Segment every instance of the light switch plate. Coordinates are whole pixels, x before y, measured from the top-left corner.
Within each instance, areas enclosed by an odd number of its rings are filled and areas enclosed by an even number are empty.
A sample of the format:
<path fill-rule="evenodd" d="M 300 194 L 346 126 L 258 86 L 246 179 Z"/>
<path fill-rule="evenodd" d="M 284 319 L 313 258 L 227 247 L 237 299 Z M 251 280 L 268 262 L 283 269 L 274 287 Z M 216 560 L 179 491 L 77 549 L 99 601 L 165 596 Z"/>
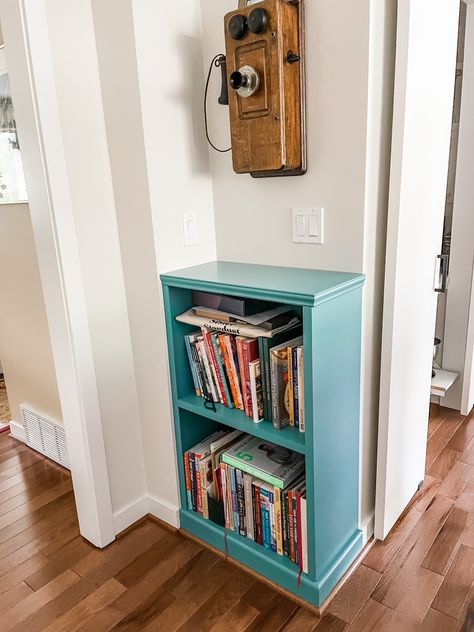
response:
<path fill-rule="evenodd" d="M 184 242 L 185 246 L 190 246 L 198 244 L 197 218 L 195 213 L 184 213 L 183 216 L 183 224 Z"/>
<path fill-rule="evenodd" d="M 293 243 L 324 244 L 324 208 L 294 208 L 292 211 L 292 227 Z"/>

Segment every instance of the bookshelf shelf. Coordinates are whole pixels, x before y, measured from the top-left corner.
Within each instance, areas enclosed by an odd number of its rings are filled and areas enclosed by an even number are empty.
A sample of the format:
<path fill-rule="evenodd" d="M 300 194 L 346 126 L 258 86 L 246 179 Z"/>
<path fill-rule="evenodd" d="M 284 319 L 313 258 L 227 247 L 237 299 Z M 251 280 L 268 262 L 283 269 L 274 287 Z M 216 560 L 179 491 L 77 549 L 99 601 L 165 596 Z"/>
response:
<path fill-rule="evenodd" d="M 221 262 L 214 262 L 162 275 L 168 343 L 181 504 L 180 516 L 181 528 L 307 602 L 320 607 L 362 549 L 362 535 L 358 523 L 359 487 L 359 423 L 361 312 L 363 275 Z M 255 425 L 242 411 L 216 404 L 216 411 L 205 408 L 203 399 L 195 395 L 183 337 L 196 328 L 176 321 L 176 316 L 192 307 L 191 294 L 194 289 L 248 298 L 259 298 L 293 306 L 302 317 L 304 345 L 304 398 L 306 433 L 290 427 L 278 432 L 268 420 Z M 216 524 L 187 508 L 183 453 L 218 429 L 226 426 L 239 430 L 306 455 L 308 571 L 300 576 L 299 568 L 287 558 Z"/>
<path fill-rule="evenodd" d="M 294 428 L 288 427 L 281 431 L 274 429 L 271 423 L 267 421 L 263 421 L 257 424 L 252 421 L 243 411 L 227 408 L 220 404 L 216 404 L 216 411 L 205 408 L 203 399 L 192 394 L 178 399 L 178 406 L 182 409 L 207 418 L 230 427 L 247 433 L 303 454 L 305 453 L 305 434 Z"/>

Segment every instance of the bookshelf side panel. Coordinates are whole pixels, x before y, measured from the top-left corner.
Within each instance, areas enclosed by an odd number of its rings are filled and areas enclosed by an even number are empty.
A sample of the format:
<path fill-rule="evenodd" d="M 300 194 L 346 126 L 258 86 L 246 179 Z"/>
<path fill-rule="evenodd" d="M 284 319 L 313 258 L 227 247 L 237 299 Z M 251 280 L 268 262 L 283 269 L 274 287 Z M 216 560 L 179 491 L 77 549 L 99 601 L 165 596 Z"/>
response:
<path fill-rule="evenodd" d="M 340 557 L 358 532 L 359 491 L 360 379 L 361 349 L 361 309 L 362 287 L 315 306 L 313 314 L 311 356 L 312 401 L 305 400 L 312 413 L 311 439 L 313 448 L 314 497 L 316 572 L 316 579 L 320 580 L 327 574 L 336 559 Z"/>

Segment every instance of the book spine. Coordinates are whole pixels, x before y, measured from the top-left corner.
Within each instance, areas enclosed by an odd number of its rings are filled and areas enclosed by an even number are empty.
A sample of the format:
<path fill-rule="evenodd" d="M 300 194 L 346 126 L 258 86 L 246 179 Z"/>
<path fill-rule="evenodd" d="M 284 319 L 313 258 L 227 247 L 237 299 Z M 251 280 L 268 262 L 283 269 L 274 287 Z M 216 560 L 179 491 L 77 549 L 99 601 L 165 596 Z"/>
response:
<path fill-rule="evenodd" d="M 277 552 L 276 528 L 276 521 L 275 500 L 274 493 L 269 491 L 270 509 L 270 517 L 271 539 L 271 547 L 272 551 Z"/>
<path fill-rule="evenodd" d="M 204 378 L 202 372 L 203 371 L 198 352 L 196 346 L 196 340 L 190 342 L 191 353 L 193 360 L 198 382 L 199 388 L 199 395 L 204 398 L 205 395 L 205 389 Z"/>
<path fill-rule="evenodd" d="M 223 461 L 229 465 L 241 469 L 245 472 L 268 483 L 281 489 L 283 488 L 283 484 L 282 480 L 277 478 L 272 475 L 249 464 L 244 462 L 242 462 L 230 455 L 224 453 L 222 457 Z"/>
<path fill-rule="evenodd" d="M 247 534 L 246 513 L 245 493 L 244 482 L 244 473 L 239 469 L 235 470 L 236 474 L 237 496 L 238 503 L 239 521 L 239 534 L 246 538 Z"/>
<path fill-rule="evenodd" d="M 225 469 L 227 484 L 227 498 L 229 514 L 229 529 L 234 531 L 234 514 L 233 507 L 232 486 L 231 467 L 227 465 Z"/>
<path fill-rule="evenodd" d="M 202 510 L 202 488 L 200 460 L 201 456 L 200 454 L 195 453 L 195 464 L 196 484 L 197 506 L 197 511 L 202 515 L 203 511 Z"/>
<path fill-rule="evenodd" d="M 243 380 L 245 380 L 244 398 L 245 398 L 247 403 L 246 410 L 248 416 L 253 417 L 252 399 L 251 388 L 250 376 L 249 363 L 250 359 L 248 341 L 243 341 L 242 346 L 242 353 L 244 369 L 244 375 Z"/>
<path fill-rule="evenodd" d="M 307 503 L 306 496 L 302 496 L 301 501 L 301 521 L 302 557 L 302 569 L 304 573 L 308 573 L 308 561 L 307 538 Z"/>
<path fill-rule="evenodd" d="M 220 476 L 220 480 L 222 492 L 222 501 L 224 506 L 225 526 L 226 530 L 230 528 L 229 510 L 228 502 L 227 485 L 226 466 L 223 462 L 219 466 Z"/>
<path fill-rule="evenodd" d="M 293 499 L 293 495 L 290 489 L 288 492 L 289 523 L 289 527 L 290 549 L 290 557 L 291 561 L 296 562 L 295 548 L 294 527 L 294 520 Z"/>
<path fill-rule="evenodd" d="M 242 396 L 245 413 L 249 416 L 249 411 L 247 399 L 246 395 L 247 389 L 245 378 L 244 362 L 243 349 L 242 339 L 237 336 L 236 341 L 238 358 L 240 378 Z"/>
<path fill-rule="evenodd" d="M 298 376 L 298 366 L 297 347 L 292 349 L 291 361 L 292 363 L 292 372 L 293 394 L 294 427 L 299 428 L 299 399 Z"/>
<path fill-rule="evenodd" d="M 252 485 L 252 478 L 249 474 L 245 473 L 243 474 L 244 484 L 245 512 L 246 522 L 246 533 L 248 538 L 252 540 L 256 539 L 255 538 L 254 527 L 254 513 L 253 508 Z"/>
<path fill-rule="evenodd" d="M 288 517 L 288 503 L 287 492 L 282 492 L 282 526 L 283 534 L 282 538 L 283 542 L 283 555 L 289 558 L 289 540 Z"/>
<path fill-rule="evenodd" d="M 271 386 L 272 410 L 272 424 L 275 429 L 280 430 L 288 425 L 288 419 L 283 415 L 282 406 L 282 401 L 284 401 L 284 392 L 282 395 L 282 389 L 284 389 L 284 382 L 283 375 L 286 370 L 281 365 L 281 359 L 279 358 L 277 353 L 273 353 L 270 351 Z"/>
<path fill-rule="evenodd" d="M 295 563 L 299 564 L 298 551 L 298 521 L 297 506 L 297 502 L 296 493 L 292 493 L 293 515 L 293 530 L 294 534 L 295 552 L 294 550 L 295 556 Z"/>
<path fill-rule="evenodd" d="M 184 456 L 184 461 L 185 483 L 186 493 L 187 499 L 187 503 L 188 509 L 193 509 L 192 503 L 191 490 L 191 479 L 189 459 L 189 453 L 185 451 Z"/>
<path fill-rule="evenodd" d="M 265 488 L 260 488 L 261 519 L 262 525 L 262 530 L 263 546 L 271 551 L 272 546 L 271 531 L 271 525 L 270 502 L 269 493 Z"/>
<path fill-rule="evenodd" d="M 213 374 L 211 370 L 211 366 L 209 360 L 206 350 L 206 345 L 203 339 L 198 341 L 197 347 L 204 370 L 207 386 L 208 393 L 208 397 L 212 398 L 212 402 L 219 403 L 219 399 L 214 381 Z"/>
<path fill-rule="evenodd" d="M 254 423 L 260 423 L 263 419 L 263 402 L 261 388 L 260 365 L 259 361 L 250 362 L 249 368 L 251 389 L 252 417 Z"/>
<path fill-rule="evenodd" d="M 235 473 L 237 468 L 231 467 L 229 469 L 229 473 L 231 489 L 232 510 L 233 516 L 233 530 L 238 533 L 239 527 L 239 519 L 238 504 L 236 482 L 236 477 Z"/>
<path fill-rule="evenodd" d="M 192 376 L 193 381 L 196 395 L 199 396 L 201 395 L 200 388 L 197 376 L 196 368 L 191 348 L 191 344 L 189 336 L 184 336 L 185 344 Z"/>
<path fill-rule="evenodd" d="M 263 407 L 263 415 L 265 420 L 271 420 L 271 399 L 270 402 L 270 410 L 268 406 L 269 400 L 269 383 L 267 382 L 267 378 L 266 355 L 265 351 L 266 347 L 265 343 L 265 339 L 260 337 L 258 340 L 259 352 L 261 375 L 262 389 Z"/>
<path fill-rule="evenodd" d="M 295 424 L 294 407 L 293 378 L 292 351 L 292 347 L 287 347 L 287 367 L 288 372 L 287 383 L 287 395 L 284 396 L 288 398 L 288 404 L 289 410 L 288 414 L 289 418 L 289 425 L 293 428 Z"/>
<path fill-rule="evenodd" d="M 300 432 L 305 432 L 305 420 L 304 397 L 304 347 L 300 346 L 297 350 L 298 360 L 298 384 L 299 406 L 299 428 Z"/>
<path fill-rule="evenodd" d="M 239 408 L 239 405 L 236 388 L 228 351 L 226 343 L 226 336 L 221 333 L 218 337 L 221 354 L 224 364 L 225 372 L 226 372 L 231 392 L 232 398 L 233 403 L 236 408 Z"/>
<path fill-rule="evenodd" d="M 194 453 L 190 452 L 189 453 L 190 479 L 191 479 L 191 497 L 192 507 L 193 511 L 197 512 L 197 496 L 196 481 L 195 458 Z"/>
<path fill-rule="evenodd" d="M 241 389 L 241 383 L 239 371 L 239 362 L 238 358 L 236 341 L 234 336 L 227 335 L 225 341 L 229 357 L 231 368 L 232 375 L 234 380 L 234 385 L 236 390 L 237 402 L 236 407 L 240 409 L 240 410 L 244 410 L 244 406 Z"/>
<path fill-rule="evenodd" d="M 224 388 L 213 344 L 213 340 L 211 332 L 203 328 L 203 335 L 206 352 L 209 361 L 211 372 L 213 376 L 215 384 L 216 384 L 219 401 L 225 405 L 227 405 L 226 401 Z"/>
<path fill-rule="evenodd" d="M 283 545 L 282 522 L 282 514 L 281 491 L 278 487 L 274 487 L 275 516 L 276 540 L 276 550 L 279 555 L 283 555 Z"/>
<path fill-rule="evenodd" d="M 207 494 L 207 481 L 206 464 L 200 461 L 200 472 L 201 490 L 201 494 L 202 514 L 204 518 L 209 519 L 208 497 Z"/>
<path fill-rule="evenodd" d="M 255 540 L 259 545 L 263 544 L 263 537 L 261 515 L 261 507 L 260 492 L 260 488 L 258 484 L 253 484 L 254 498 L 254 503 L 255 511 L 254 515 L 255 533 Z"/>
<path fill-rule="evenodd" d="M 301 513 L 301 493 L 299 490 L 296 494 L 296 525 L 297 547 L 297 551 L 298 563 L 301 571 L 303 569 L 302 543 L 302 536 Z"/>
<path fill-rule="evenodd" d="M 228 406 L 229 408 L 233 408 L 234 406 L 229 389 L 227 382 L 227 379 L 223 361 L 219 346 L 219 343 L 217 338 L 217 334 L 210 334 L 210 339 L 212 343 L 213 347 L 214 356 L 216 360 L 218 372 L 217 371 L 219 382 L 220 387 L 223 393 L 224 405 Z"/>

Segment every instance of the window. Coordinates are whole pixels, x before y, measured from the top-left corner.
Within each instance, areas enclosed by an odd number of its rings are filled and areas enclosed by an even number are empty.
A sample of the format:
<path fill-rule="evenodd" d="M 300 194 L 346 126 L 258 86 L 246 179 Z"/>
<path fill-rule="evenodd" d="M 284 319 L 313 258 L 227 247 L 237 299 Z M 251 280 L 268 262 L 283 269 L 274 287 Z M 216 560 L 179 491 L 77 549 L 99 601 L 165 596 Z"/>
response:
<path fill-rule="evenodd" d="M 17 202 L 24 202 L 28 200 L 19 143 L 16 128 L 16 124 L 10 88 L 8 72 L 6 67 L 5 50 L 1 46 L 0 51 L 0 204 L 7 204 Z"/>

